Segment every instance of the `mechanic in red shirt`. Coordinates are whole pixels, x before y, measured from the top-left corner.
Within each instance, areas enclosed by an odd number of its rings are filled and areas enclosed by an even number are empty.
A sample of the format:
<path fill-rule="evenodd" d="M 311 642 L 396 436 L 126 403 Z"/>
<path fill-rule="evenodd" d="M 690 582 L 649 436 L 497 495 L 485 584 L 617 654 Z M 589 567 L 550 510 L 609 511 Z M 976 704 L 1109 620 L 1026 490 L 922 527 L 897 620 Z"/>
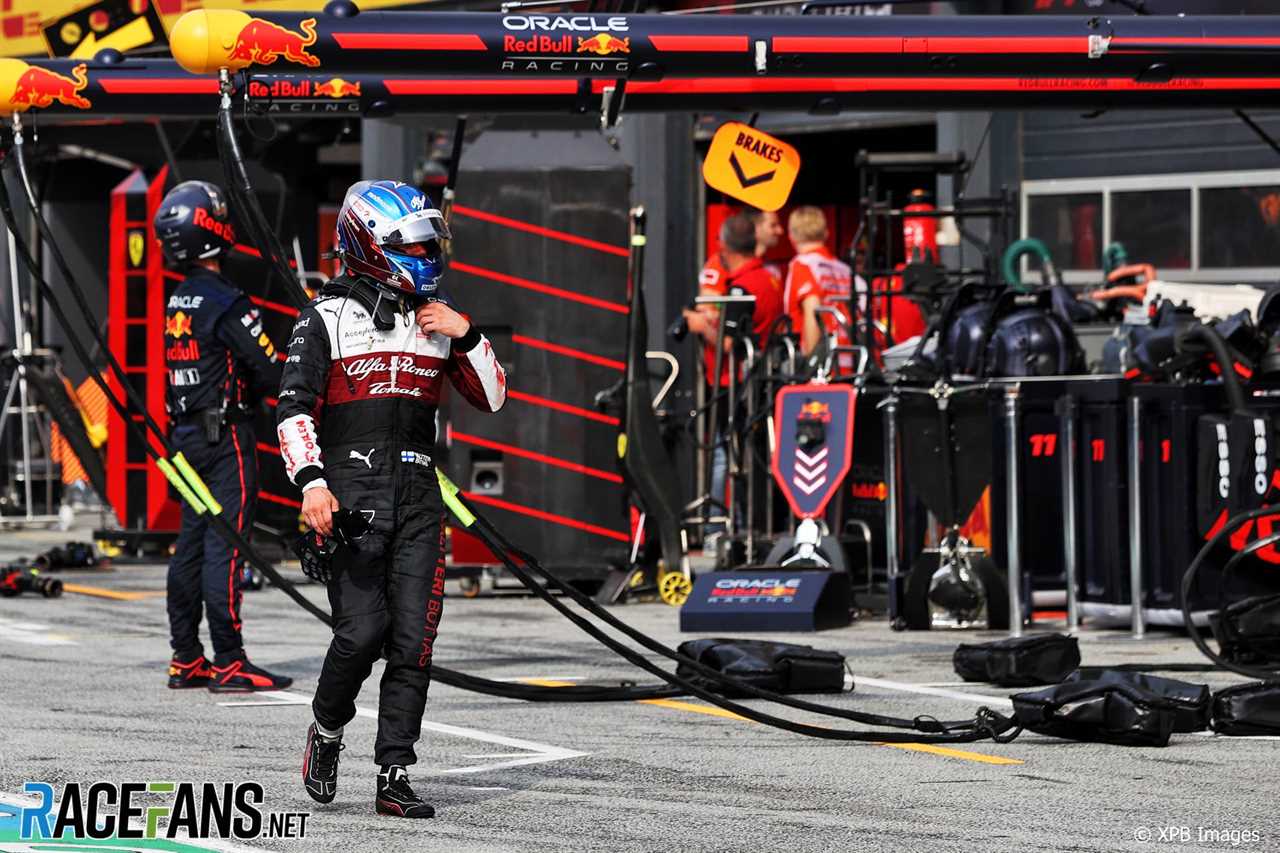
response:
<path fill-rule="evenodd" d="M 775 263 L 763 261 L 764 256 L 778 243 L 784 232 L 778 215 L 773 212 L 749 210 L 736 215 L 747 217 L 752 224 L 755 236 L 754 247 L 751 254 L 761 260 L 762 264 L 780 283 L 783 279 L 783 271 L 781 266 Z M 716 354 L 714 347 L 715 331 L 720 309 L 715 305 L 700 305 L 696 310 L 705 318 L 705 322 L 696 318 L 690 320 L 689 329 L 704 338 L 705 344 L 703 357 L 705 373 L 708 384 L 713 384 L 711 378 L 713 373 Z M 716 251 L 708 258 L 699 276 L 699 296 L 724 295 L 727 291 L 726 282 L 729 272 L 721 251 Z M 720 387 L 728 385 L 727 363 L 722 359 Z M 703 333 L 704 326 L 709 326 L 711 331 L 710 337 Z"/>
<path fill-rule="evenodd" d="M 723 272 L 714 285 L 708 282 L 705 268 L 701 292 L 756 296 L 756 301 L 750 312 L 752 337 L 762 350 L 770 330 L 784 311 L 782 285 L 778 278 L 766 268 L 760 258 L 756 217 L 748 213 L 739 213 L 726 219 L 720 230 L 720 261 Z M 703 338 L 707 360 L 707 377 L 713 376 L 715 371 L 715 344 L 721 312 L 685 309 L 684 315 L 690 330 Z M 724 424 L 729 405 L 719 405 L 711 483 L 711 495 L 724 502 L 728 462 Z M 723 366 L 734 342 L 727 328 L 722 359 Z M 706 534 L 713 535 L 723 531 L 723 525 L 714 524 L 707 527 Z M 719 386 L 728 385 L 727 366 L 721 370 Z"/>
<path fill-rule="evenodd" d="M 784 289 L 784 303 L 792 321 L 792 328 L 800 337 L 802 353 L 806 356 L 812 354 L 824 334 L 835 333 L 838 346 L 852 345 L 851 298 L 855 277 L 850 266 L 834 256 L 827 245 L 829 233 L 826 218 L 821 208 L 804 205 L 792 211 L 788 223 L 788 235 L 798 254 L 789 263 Z M 842 371 L 850 371 L 853 363 L 852 357 L 844 353 L 839 362 Z M 858 294 L 866 294 L 866 282 L 856 276 L 856 286 Z M 817 314 L 818 307 L 832 308 L 838 316 Z"/>

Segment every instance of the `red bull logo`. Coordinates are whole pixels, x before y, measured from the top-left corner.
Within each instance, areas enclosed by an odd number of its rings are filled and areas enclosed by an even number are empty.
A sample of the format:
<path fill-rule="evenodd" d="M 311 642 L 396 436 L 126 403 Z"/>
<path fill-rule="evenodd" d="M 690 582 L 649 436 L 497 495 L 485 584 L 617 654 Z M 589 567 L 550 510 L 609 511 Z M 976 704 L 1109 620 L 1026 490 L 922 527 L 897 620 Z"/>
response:
<path fill-rule="evenodd" d="M 166 318 L 165 332 L 166 336 L 177 338 L 192 335 L 192 317 L 181 310 L 176 313 Z"/>
<path fill-rule="evenodd" d="M 828 404 L 817 401 L 810 400 L 803 404 L 800 409 L 798 416 L 798 420 L 805 420 L 827 422 L 831 420 L 830 408 Z"/>
<path fill-rule="evenodd" d="M 218 221 L 204 208 L 197 208 L 193 214 L 193 224 L 217 235 L 229 242 L 234 243 L 236 238 L 232 224 Z"/>
<path fill-rule="evenodd" d="M 884 482 L 873 483 L 856 481 L 852 485 L 851 490 L 852 496 L 856 499 L 867 500 L 876 500 L 882 502 L 887 499 L 887 484 Z"/>
<path fill-rule="evenodd" d="M 228 55 L 228 67 L 238 69 L 253 65 L 270 65 L 281 59 L 310 67 L 320 66 L 319 58 L 308 52 L 307 48 L 316 42 L 316 18 L 306 18 L 299 23 L 301 32 L 295 32 L 272 22 L 257 18 L 252 18 L 239 32 Z"/>
<path fill-rule="evenodd" d="M 89 109 L 92 105 L 90 100 L 79 93 L 89 85 L 85 66 L 83 62 L 72 67 L 70 76 L 58 73 L 50 69 L 15 59 L 0 59 L 0 110 L 8 112 L 24 112 L 30 109 L 44 109 L 56 104 L 76 109 Z"/>
<path fill-rule="evenodd" d="M 359 97 L 361 93 L 361 85 L 357 82 L 349 82 L 341 78 L 334 77 L 325 82 L 317 84 L 314 88 L 315 96 L 325 96 L 335 99 L 340 99 L 346 97 Z"/>
<path fill-rule="evenodd" d="M 591 53 L 602 56 L 606 56 L 616 53 L 629 53 L 630 38 L 619 38 L 607 33 L 600 33 L 589 38 L 577 37 L 578 45 L 577 52 L 582 53 Z"/>

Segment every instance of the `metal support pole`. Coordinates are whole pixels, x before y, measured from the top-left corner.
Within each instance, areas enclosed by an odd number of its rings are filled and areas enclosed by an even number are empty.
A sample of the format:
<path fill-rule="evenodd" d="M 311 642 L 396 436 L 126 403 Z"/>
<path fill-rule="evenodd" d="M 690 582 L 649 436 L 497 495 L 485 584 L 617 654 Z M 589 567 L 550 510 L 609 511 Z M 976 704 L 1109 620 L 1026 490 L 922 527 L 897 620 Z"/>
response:
<path fill-rule="evenodd" d="M 22 452 L 22 467 L 24 483 L 24 513 L 27 520 L 34 519 L 32 503 L 33 498 L 31 481 L 32 475 L 30 448 L 29 399 L 24 360 L 31 352 L 30 334 L 25 325 L 22 307 L 22 295 L 18 278 L 16 241 L 11 231 L 8 236 L 9 271 L 13 306 L 14 328 L 16 338 L 15 347 L 20 353 L 15 369 L 18 389 Z"/>
<path fill-rule="evenodd" d="M 747 534 L 745 545 L 746 565 L 753 565 L 756 534 L 754 526 L 755 496 L 756 489 L 753 444 L 754 425 L 742 438 L 739 450 L 742 455 L 743 463 L 741 472 L 746 494 L 746 504 L 745 527 Z M 753 370 L 756 360 L 754 346 L 749 346 L 744 362 L 744 369 L 747 379 L 744 385 L 745 424 L 754 424 L 755 403 L 757 388 Z"/>
<path fill-rule="evenodd" d="M 9 382 L 2 407 L 0 407 L 0 442 L 2 442 L 10 413 L 10 408 L 18 387 L 16 369 L 15 363 L 15 371 Z"/>
<path fill-rule="evenodd" d="M 1143 566 L 1140 481 L 1141 477 L 1141 433 L 1142 405 L 1138 397 L 1130 399 L 1129 426 L 1129 475 L 1128 479 L 1129 499 L 1131 614 L 1132 639 L 1142 639 L 1145 634 L 1145 615 L 1143 611 L 1143 593 L 1142 570 Z"/>
<path fill-rule="evenodd" d="M 736 346 L 731 346 L 727 360 L 729 375 L 727 390 L 725 430 L 724 441 L 725 463 L 725 514 L 727 518 L 725 524 L 725 541 L 732 543 L 737 533 L 734 511 L 737 499 L 737 455 L 736 420 L 735 415 L 738 389 L 737 385 L 738 367 L 736 352 Z"/>
<path fill-rule="evenodd" d="M 890 588 L 899 574 L 899 499 L 897 475 L 898 471 L 897 460 L 898 455 L 896 426 L 897 396 L 889 395 L 882 405 L 884 421 L 885 447 L 884 469 L 886 486 L 885 524 L 886 538 L 886 566 Z"/>
<path fill-rule="evenodd" d="M 1019 428 L 1020 388 L 1019 383 L 1014 383 L 1005 390 L 1005 411 L 1007 450 L 1006 486 L 1007 490 L 1007 531 L 1006 538 L 1010 633 L 1011 637 L 1020 637 L 1023 633 L 1023 613 L 1021 597 L 1020 504 L 1019 452 L 1020 448 Z"/>
<path fill-rule="evenodd" d="M 1078 594 L 1078 548 L 1076 534 L 1077 517 L 1076 506 L 1076 469 L 1078 462 L 1076 428 L 1076 401 L 1069 393 L 1060 400 L 1061 414 L 1060 454 L 1062 475 L 1064 563 L 1066 580 L 1067 633 L 1074 633 L 1079 625 Z"/>

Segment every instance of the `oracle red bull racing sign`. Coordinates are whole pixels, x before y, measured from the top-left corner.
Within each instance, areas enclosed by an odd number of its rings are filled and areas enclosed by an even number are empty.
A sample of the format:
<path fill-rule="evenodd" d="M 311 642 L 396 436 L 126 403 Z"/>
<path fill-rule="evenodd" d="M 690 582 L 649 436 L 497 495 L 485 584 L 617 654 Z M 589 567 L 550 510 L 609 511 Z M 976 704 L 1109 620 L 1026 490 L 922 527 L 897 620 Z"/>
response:
<path fill-rule="evenodd" d="M 820 517 L 851 467 L 856 392 L 851 386 L 812 384 L 784 388 L 777 396 L 775 404 L 775 429 L 777 448 L 772 461 L 773 473 L 795 515 L 801 518 Z"/>
<path fill-rule="evenodd" d="M 627 72 L 632 39 L 624 34 L 629 26 L 626 17 L 567 16 L 553 15 L 507 15 L 502 18 L 502 26 L 507 32 L 502 41 L 503 52 L 506 56 L 501 65 L 502 71 L 602 71 L 607 63 L 619 73 Z"/>

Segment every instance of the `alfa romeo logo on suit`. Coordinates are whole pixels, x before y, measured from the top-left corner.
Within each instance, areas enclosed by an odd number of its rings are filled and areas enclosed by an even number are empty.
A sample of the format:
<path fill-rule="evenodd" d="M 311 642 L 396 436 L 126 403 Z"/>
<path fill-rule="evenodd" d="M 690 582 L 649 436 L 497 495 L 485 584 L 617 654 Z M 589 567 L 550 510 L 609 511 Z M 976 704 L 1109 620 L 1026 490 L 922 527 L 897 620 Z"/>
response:
<path fill-rule="evenodd" d="M 778 450 L 773 459 L 773 474 L 787 498 L 792 510 L 800 518 L 811 518 L 820 516 L 850 468 L 856 392 L 851 386 L 813 384 L 784 388 L 775 401 L 775 422 Z"/>

